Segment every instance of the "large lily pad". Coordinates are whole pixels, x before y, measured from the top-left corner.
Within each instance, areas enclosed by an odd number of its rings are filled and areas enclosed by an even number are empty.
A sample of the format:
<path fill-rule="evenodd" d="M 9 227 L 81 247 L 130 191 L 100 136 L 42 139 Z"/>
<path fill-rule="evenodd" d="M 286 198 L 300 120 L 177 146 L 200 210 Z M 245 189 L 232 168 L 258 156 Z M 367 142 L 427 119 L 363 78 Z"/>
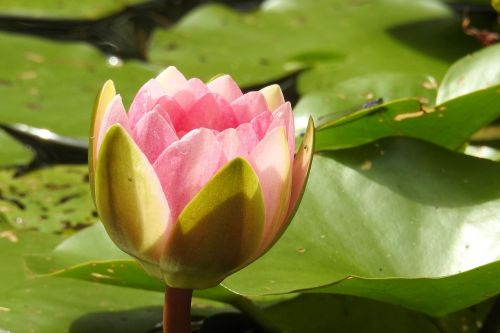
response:
<path fill-rule="evenodd" d="M 299 68 L 310 67 L 314 69 L 303 74 L 299 80 L 299 90 L 303 93 L 323 89 L 352 76 L 377 71 L 396 71 L 425 74 L 440 77 L 444 74 L 447 64 L 473 49 L 473 43 L 461 31 L 459 19 L 440 1 L 429 0 L 416 2 L 386 1 L 366 2 L 344 1 L 268 0 L 262 4 L 261 9 L 251 13 L 238 13 L 219 5 L 209 5 L 198 8 L 187 15 L 171 29 L 155 32 L 151 45 L 150 59 L 160 65 L 174 64 L 190 75 L 195 74 L 207 79 L 220 72 L 229 72 L 243 85 L 262 83 L 281 77 Z"/>
<path fill-rule="evenodd" d="M 61 0 L 26 0 L 22 1 L 10 0 L 5 0 L 0 3 L 0 16 L 25 18 L 36 19 L 66 19 L 98 19 L 124 9 L 129 6 L 136 5 L 148 2 L 150 0 L 129 0 L 111 1 L 89 0 L 83 1 Z"/>
<path fill-rule="evenodd" d="M 499 199 L 500 166 L 496 163 L 451 152 L 426 143 L 409 139 L 387 139 L 367 146 L 325 154 L 316 158 L 303 202 L 288 231 L 270 252 L 250 266 L 227 279 L 222 285 L 235 292 L 247 295 L 275 294 L 302 291 L 349 294 L 383 300 L 435 315 L 443 315 L 482 301 L 500 292 L 496 277 L 499 271 L 500 246 L 497 235 L 499 231 Z M 70 268 L 58 271 L 55 275 L 122 285 L 132 270 L 115 272 L 111 279 L 91 277 L 92 270 L 99 269 L 101 273 L 120 262 L 102 262 L 102 258 L 108 255 L 112 258 L 113 246 L 109 241 L 97 241 L 98 257 L 66 259 L 57 257 L 71 257 L 71 251 L 54 252 L 50 260 L 30 262 L 30 266 L 38 271 L 50 272 L 66 266 Z M 78 245 L 82 256 L 96 243 L 82 237 Z M 135 268 L 133 282 L 141 279 L 141 272 Z M 153 284 L 145 288 L 131 283 L 131 287 L 154 289 Z M 79 234 L 67 241 L 77 241 Z M 64 263 L 56 267 L 53 262 Z M 83 264 L 74 266 L 79 261 Z"/>
<path fill-rule="evenodd" d="M 130 102 L 138 88 L 149 78 L 155 75 L 155 70 L 137 62 L 130 62 L 115 66 L 116 60 L 108 62 L 106 58 L 93 48 L 81 43 L 62 43 L 47 41 L 30 37 L 1 33 L 0 40 L 3 60 L 0 64 L 0 95 L 2 99 L 0 110 L 0 123 L 23 123 L 36 127 L 49 129 L 63 135 L 84 138 L 88 137 L 91 109 L 99 87 L 108 79 L 114 79 L 119 93 L 122 93 L 126 102 Z M 26 152 L 20 148 L 16 149 L 8 146 L 2 135 L 0 143 L 0 164 L 5 165 L 17 160 L 26 162 Z"/>
<path fill-rule="evenodd" d="M 330 153 L 316 157 L 306 193 L 297 215 L 283 238 L 269 253 L 249 267 L 227 279 L 223 285 L 237 293 L 250 294 L 283 293 L 300 290 L 353 294 L 388 301 L 435 315 L 448 313 L 493 296 L 500 292 L 500 287 L 496 278 L 500 271 L 499 208 L 500 166 L 496 163 L 446 151 L 428 144 L 408 139 L 390 139 L 358 148 Z"/>

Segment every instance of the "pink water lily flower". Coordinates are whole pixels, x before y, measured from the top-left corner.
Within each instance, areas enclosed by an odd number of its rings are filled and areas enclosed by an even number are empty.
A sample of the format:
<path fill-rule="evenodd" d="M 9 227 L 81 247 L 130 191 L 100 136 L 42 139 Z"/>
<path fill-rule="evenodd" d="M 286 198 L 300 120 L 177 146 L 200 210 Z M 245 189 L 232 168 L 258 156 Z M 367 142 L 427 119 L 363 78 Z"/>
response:
<path fill-rule="evenodd" d="M 127 114 L 120 95 L 116 94 L 113 82 L 109 81 L 102 88 L 96 102 L 90 137 L 89 164 L 92 190 L 99 215 L 111 239 L 124 251 L 138 259 L 148 273 L 161 279 L 169 286 L 176 288 L 207 288 L 218 284 L 226 277 L 264 254 L 277 240 L 290 222 L 303 192 L 312 159 L 314 132 L 311 120 L 299 151 L 295 154 L 294 120 L 290 103 L 284 101 L 281 89 L 276 85 L 244 94 L 229 75 L 220 76 L 206 84 L 197 78 L 187 79 L 174 67 L 169 67 L 139 90 Z"/>

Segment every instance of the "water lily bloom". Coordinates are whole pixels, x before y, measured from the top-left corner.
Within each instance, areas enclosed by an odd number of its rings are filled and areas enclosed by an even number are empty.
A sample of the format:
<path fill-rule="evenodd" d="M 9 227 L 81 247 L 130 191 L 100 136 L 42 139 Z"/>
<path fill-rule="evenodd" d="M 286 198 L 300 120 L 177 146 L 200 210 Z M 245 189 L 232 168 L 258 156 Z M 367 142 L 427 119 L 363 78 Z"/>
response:
<path fill-rule="evenodd" d="M 276 85 L 244 94 L 229 75 L 219 76 L 206 84 L 197 78 L 187 79 L 174 67 L 169 67 L 139 90 L 127 112 L 111 81 L 105 83 L 97 98 L 92 123 L 89 154 L 89 165 L 92 190 L 97 210 L 107 232 L 116 245 L 139 261 L 148 273 L 161 279 L 170 287 L 191 289 L 215 286 L 226 277 L 260 257 L 277 241 L 291 220 L 302 195 L 311 164 L 315 126 L 310 121 L 301 146 L 295 155 L 294 120 L 290 103 L 285 102 L 281 89 Z"/>

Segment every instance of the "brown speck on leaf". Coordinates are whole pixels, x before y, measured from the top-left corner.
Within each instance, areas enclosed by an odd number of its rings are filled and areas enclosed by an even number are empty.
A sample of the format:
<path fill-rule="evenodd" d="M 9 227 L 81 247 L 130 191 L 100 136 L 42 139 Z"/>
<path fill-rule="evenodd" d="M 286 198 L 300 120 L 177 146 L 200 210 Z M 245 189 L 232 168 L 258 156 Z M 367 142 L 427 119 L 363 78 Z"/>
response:
<path fill-rule="evenodd" d="M 12 82 L 8 80 L 4 79 L 0 79 L 0 87 L 5 86 L 11 86 L 12 84 Z"/>
<path fill-rule="evenodd" d="M 424 97 L 421 97 L 418 99 L 419 103 L 423 104 L 427 104 L 429 103 L 429 99 L 428 99 Z"/>
<path fill-rule="evenodd" d="M 26 72 L 21 72 L 19 75 L 19 79 L 24 80 L 31 80 L 37 78 L 37 72 L 35 71 L 24 71 Z"/>
<path fill-rule="evenodd" d="M 25 59 L 26 59 L 33 62 L 37 63 L 41 63 L 45 61 L 45 59 L 42 55 L 32 52 L 26 52 L 24 55 Z"/>
<path fill-rule="evenodd" d="M 32 102 L 27 102 L 25 105 L 27 108 L 33 111 L 38 111 L 42 109 L 42 108 L 41 104 Z"/>
<path fill-rule="evenodd" d="M 372 161 L 368 160 L 365 160 L 360 167 L 361 170 L 366 171 L 371 169 L 373 164 Z"/>
<path fill-rule="evenodd" d="M 345 94 L 338 93 L 337 95 L 336 93 L 336 97 L 341 100 L 346 100 L 347 98 Z"/>
<path fill-rule="evenodd" d="M 90 274 L 92 277 L 100 279 L 107 279 L 111 278 L 110 276 L 98 273 L 93 272 L 93 273 Z"/>
<path fill-rule="evenodd" d="M 374 98 L 374 94 L 373 92 L 369 92 L 363 95 L 363 96 L 366 100 L 370 100 Z"/>
<path fill-rule="evenodd" d="M 395 121 L 402 121 L 408 119 L 416 118 L 421 116 L 425 114 L 425 112 L 421 110 L 419 111 L 406 113 L 402 113 L 397 115 L 393 118 Z"/>
<path fill-rule="evenodd" d="M 438 85 L 435 79 L 431 77 L 428 78 L 428 79 L 422 82 L 422 86 L 426 89 L 431 90 L 436 90 L 438 87 Z"/>
<path fill-rule="evenodd" d="M 0 238 L 4 238 L 13 243 L 17 243 L 19 240 L 17 236 L 13 230 L 6 230 L 1 232 L 0 233 Z"/>
<path fill-rule="evenodd" d="M 297 252 L 302 253 L 306 252 L 306 249 L 303 247 L 299 247 L 295 250 L 297 250 Z"/>

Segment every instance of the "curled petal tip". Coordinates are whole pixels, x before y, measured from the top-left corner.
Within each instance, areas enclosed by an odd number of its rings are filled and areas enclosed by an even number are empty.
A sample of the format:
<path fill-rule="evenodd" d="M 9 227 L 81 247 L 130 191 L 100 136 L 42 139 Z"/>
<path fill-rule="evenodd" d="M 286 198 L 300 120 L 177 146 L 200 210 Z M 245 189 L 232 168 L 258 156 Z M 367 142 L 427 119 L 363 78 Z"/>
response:
<path fill-rule="evenodd" d="M 171 96 L 177 92 L 179 88 L 186 82 L 186 79 L 182 73 L 174 66 L 169 66 L 164 70 L 156 77 L 156 81 L 160 84 L 162 88 L 167 95 Z"/>
<path fill-rule="evenodd" d="M 263 95 L 265 98 L 268 105 L 269 110 L 272 112 L 284 103 L 285 103 L 285 101 L 282 90 L 278 84 L 274 84 L 261 89 L 260 91 Z"/>

